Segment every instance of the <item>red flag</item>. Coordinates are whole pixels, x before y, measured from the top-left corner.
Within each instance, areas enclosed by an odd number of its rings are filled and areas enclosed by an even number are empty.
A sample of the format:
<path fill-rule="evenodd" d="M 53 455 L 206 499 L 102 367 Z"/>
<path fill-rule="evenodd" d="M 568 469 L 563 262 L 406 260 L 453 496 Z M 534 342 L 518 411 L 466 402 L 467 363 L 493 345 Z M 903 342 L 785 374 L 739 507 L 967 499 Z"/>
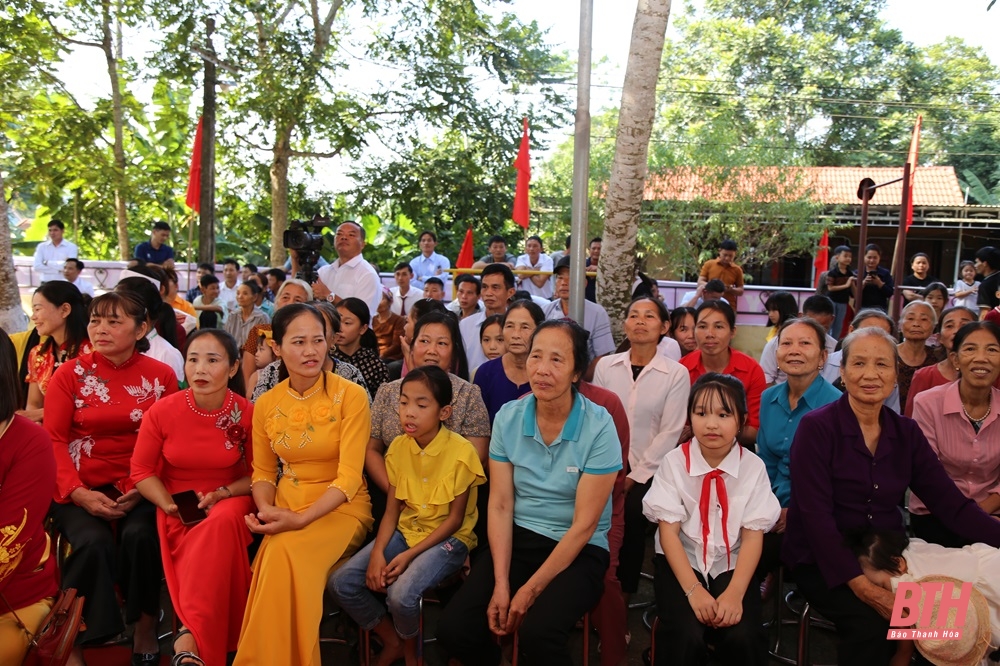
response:
<path fill-rule="evenodd" d="M 514 222 L 526 230 L 529 225 L 529 196 L 530 168 L 528 122 L 527 116 L 523 120 L 523 133 L 517 157 L 514 163 L 514 168 L 518 170 L 512 217 Z"/>
<path fill-rule="evenodd" d="M 814 263 L 815 271 L 815 280 L 814 289 L 818 289 L 821 274 L 829 270 L 829 246 L 828 231 L 824 230 L 819 244 Z"/>
<path fill-rule="evenodd" d="M 473 232 L 472 227 L 469 227 L 459 254 L 456 261 L 456 268 L 471 268 L 475 260 L 474 257 Z"/>
<path fill-rule="evenodd" d="M 906 205 L 906 230 L 908 231 L 913 221 L 914 178 L 917 167 L 922 120 L 922 116 L 918 115 L 911 138 L 911 142 L 908 154 L 907 161 L 910 165 L 909 188 L 909 196 Z"/>
<path fill-rule="evenodd" d="M 199 116 L 192 154 L 191 165 L 189 171 L 189 179 L 185 201 L 187 206 L 196 212 L 200 211 L 201 162 L 202 142 L 202 118 Z"/>

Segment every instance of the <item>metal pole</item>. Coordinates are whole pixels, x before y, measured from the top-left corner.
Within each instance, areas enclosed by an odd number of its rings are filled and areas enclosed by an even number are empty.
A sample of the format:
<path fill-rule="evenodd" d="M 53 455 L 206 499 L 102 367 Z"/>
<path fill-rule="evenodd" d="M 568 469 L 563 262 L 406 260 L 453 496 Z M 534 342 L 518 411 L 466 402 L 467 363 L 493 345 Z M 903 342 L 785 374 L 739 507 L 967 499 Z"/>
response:
<path fill-rule="evenodd" d="M 906 233 L 906 222 L 910 188 L 910 181 L 911 165 L 908 161 L 903 168 L 902 202 L 893 263 L 894 267 L 893 274 L 896 286 L 891 309 L 893 316 L 898 317 L 901 311 L 902 292 L 900 287 L 905 271 Z"/>
<path fill-rule="evenodd" d="M 214 222 L 215 182 L 214 178 L 216 107 L 216 66 L 213 57 L 205 57 L 203 62 L 205 67 L 202 118 L 203 127 L 202 138 L 199 229 L 199 250 L 198 254 L 200 262 L 215 263 L 215 231 Z M 215 28 L 214 18 L 206 18 L 206 50 L 210 56 L 215 55 L 212 38 Z"/>
<path fill-rule="evenodd" d="M 591 118 L 589 112 L 593 15 L 593 0 L 581 0 L 578 65 L 577 102 L 575 119 L 574 154 L 571 234 L 569 317 L 582 325 L 584 321 L 585 265 L 584 253 L 580 249 L 585 247 L 588 224 L 589 163 Z"/>
<path fill-rule="evenodd" d="M 959 224 L 958 237 L 955 257 L 953 282 L 957 284 L 960 274 L 960 268 L 962 247 L 963 235 L 962 219 L 959 219 Z"/>
<path fill-rule="evenodd" d="M 875 182 L 869 178 L 861 180 L 858 194 L 862 201 L 861 218 L 861 225 L 859 233 L 859 245 L 858 252 L 860 257 L 858 274 L 856 279 L 855 308 L 856 312 L 862 310 L 863 294 L 863 278 L 861 274 L 864 267 L 864 262 L 865 248 L 868 244 L 867 240 L 868 234 L 868 218 L 869 202 L 875 190 Z"/>

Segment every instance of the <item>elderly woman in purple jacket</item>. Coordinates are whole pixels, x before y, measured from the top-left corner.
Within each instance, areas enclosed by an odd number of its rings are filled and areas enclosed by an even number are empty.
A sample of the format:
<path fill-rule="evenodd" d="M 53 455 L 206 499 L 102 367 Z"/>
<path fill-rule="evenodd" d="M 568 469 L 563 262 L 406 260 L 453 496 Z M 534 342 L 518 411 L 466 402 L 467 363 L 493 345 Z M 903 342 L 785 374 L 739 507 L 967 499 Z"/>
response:
<path fill-rule="evenodd" d="M 854 666 L 885 665 L 894 654 L 894 644 L 886 640 L 893 603 L 892 593 L 869 582 L 843 538 L 851 532 L 869 530 L 904 530 L 900 508 L 908 486 L 923 499 L 929 510 L 961 536 L 1000 548 L 1000 522 L 994 520 L 956 488 L 916 423 L 882 406 L 896 383 L 897 354 L 895 341 L 881 329 L 867 328 L 853 332 L 844 340 L 841 375 L 847 391 L 842 398 L 804 416 L 794 438 L 790 457 L 791 496 L 782 556 L 798 586 L 814 610 L 835 623 L 839 637 L 838 664 Z"/>

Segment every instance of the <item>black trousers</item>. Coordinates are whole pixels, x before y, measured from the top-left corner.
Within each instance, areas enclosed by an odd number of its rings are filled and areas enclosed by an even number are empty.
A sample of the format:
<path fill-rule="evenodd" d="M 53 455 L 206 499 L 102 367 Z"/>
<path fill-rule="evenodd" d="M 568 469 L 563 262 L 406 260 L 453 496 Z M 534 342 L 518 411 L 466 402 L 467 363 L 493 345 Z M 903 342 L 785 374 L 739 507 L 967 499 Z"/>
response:
<path fill-rule="evenodd" d="M 931 514 L 921 515 L 910 513 L 910 524 L 916 537 L 928 542 L 951 548 L 961 548 L 974 542 L 956 534 L 937 518 Z"/>
<path fill-rule="evenodd" d="M 652 479 L 643 484 L 635 484 L 625 498 L 624 509 L 624 533 L 620 550 L 617 576 L 624 594 L 634 594 L 637 590 L 644 558 L 646 545 L 646 539 L 651 522 L 643 515 L 642 506 L 642 501 L 645 495 L 651 487 Z"/>
<path fill-rule="evenodd" d="M 156 523 L 156 506 L 143 499 L 124 517 L 112 523 L 92 515 L 78 505 L 53 503 L 50 513 L 55 528 L 71 546 L 71 553 L 61 567 L 62 588 L 75 588 L 85 597 L 84 618 L 87 628 L 78 635 L 77 643 L 82 644 L 103 641 L 120 634 L 125 628 L 115 589 L 117 585 L 124 600 L 124 619 L 127 624 L 137 621 L 141 614 L 159 615 L 160 591 L 163 574 Z"/>
<path fill-rule="evenodd" d="M 886 638 L 890 623 L 856 596 L 845 583 L 830 590 L 816 565 L 799 565 L 792 572 L 795 582 L 813 609 L 835 624 L 838 636 L 837 653 L 837 663 L 841 666 L 886 666 L 898 646 Z"/>
<path fill-rule="evenodd" d="M 763 580 L 765 576 L 777 570 L 781 564 L 781 560 L 780 556 L 784 533 L 768 532 L 764 534 L 762 552 L 761 557 L 756 572 L 757 577 Z M 778 594 L 782 593 L 779 589 Z"/>
<path fill-rule="evenodd" d="M 603 591 L 603 579 L 609 565 L 609 553 L 602 548 L 587 544 L 568 567 L 556 576 L 542 592 L 526 614 L 518 632 L 520 652 L 530 666 L 573 666 L 567 644 L 576 622 L 596 605 Z M 488 625 L 487 608 L 493 594 L 495 580 L 491 551 L 486 551 L 476 562 L 469 577 L 444 609 L 438 623 L 437 638 L 444 651 L 467 666 L 494 666 L 500 662 L 500 650 Z M 558 542 L 515 525 L 509 579 L 512 598 L 548 557 Z"/>
<path fill-rule="evenodd" d="M 764 666 L 767 662 L 766 634 L 761 621 L 761 603 L 758 580 L 754 576 L 742 599 L 743 612 L 741 620 L 733 626 L 719 629 L 711 628 L 699 622 L 672 570 L 664 556 L 657 554 L 654 558 L 654 585 L 659 621 L 656 637 L 657 645 L 655 666 L 701 666 L 708 662 L 707 639 L 711 639 L 716 648 L 716 657 L 722 664 L 738 664 L 748 666 Z M 696 570 L 696 575 L 716 599 L 728 586 L 732 578 L 732 570 L 708 581 Z"/>

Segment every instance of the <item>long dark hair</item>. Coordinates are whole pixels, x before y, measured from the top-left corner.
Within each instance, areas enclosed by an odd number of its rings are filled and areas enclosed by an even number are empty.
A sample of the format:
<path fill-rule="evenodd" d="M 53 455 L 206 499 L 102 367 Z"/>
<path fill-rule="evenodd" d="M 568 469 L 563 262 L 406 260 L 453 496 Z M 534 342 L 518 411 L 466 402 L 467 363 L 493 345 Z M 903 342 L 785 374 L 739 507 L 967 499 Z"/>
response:
<path fill-rule="evenodd" d="M 149 318 L 155 327 L 158 334 L 174 348 L 179 349 L 176 331 L 176 319 L 172 308 L 164 303 L 159 291 L 150 281 L 143 277 L 128 277 L 119 281 L 115 288 L 115 292 L 134 294 L 141 300 L 148 312 Z"/>
<path fill-rule="evenodd" d="M 17 365 L 17 354 L 14 346 L 7 333 L 0 329 L 0 421 L 6 421 L 12 417 L 16 411 L 22 407 L 22 386 L 18 380 Z"/>
<path fill-rule="evenodd" d="M 87 331 L 88 318 L 82 295 L 78 288 L 71 283 L 63 280 L 48 281 L 34 292 L 56 307 L 66 304 L 70 305 L 70 312 L 65 321 L 65 346 L 67 359 L 76 357 L 79 353 L 80 346 L 87 341 L 88 336 Z M 54 338 L 50 337 L 42 344 L 41 353 L 46 354 L 57 355 L 58 351 Z"/>
<path fill-rule="evenodd" d="M 361 321 L 361 323 L 367 327 L 360 337 L 359 343 L 361 347 L 370 349 L 377 352 L 378 348 L 377 338 L 371 327 L 371 318 L 372 314 L 366 302 L 356 297 L 349 297 L 342 300 L 336 307 L 347 310 Z"/>
<path fill-rule="evenodd" d="M 465 381 L 469 381 L 468 363 L 457 322 L 450 312 L 431 312 L 419 318 L 415 323 L 413 341 L 417 339 L 422 328 L 431 324 L 442 324 L 448 329 L 452 343 L 452 355 L 450 371 L 457 376 Z"/>
<path fill-rule="evenodd" d="M 207 336 L 215 338 L 225 351 L 230 367 L 241 359 L 239 348 L 234 337 L 226 330 L 214 328 L 207 328 L 196 331 L 187 338 L 183 352 L 186 365 L 188 351 L 195 340 Z M 238 395 L 243 396 L 246 392 L 242 371 L 238 370 L 228 381 L 228 388 Z"/>

